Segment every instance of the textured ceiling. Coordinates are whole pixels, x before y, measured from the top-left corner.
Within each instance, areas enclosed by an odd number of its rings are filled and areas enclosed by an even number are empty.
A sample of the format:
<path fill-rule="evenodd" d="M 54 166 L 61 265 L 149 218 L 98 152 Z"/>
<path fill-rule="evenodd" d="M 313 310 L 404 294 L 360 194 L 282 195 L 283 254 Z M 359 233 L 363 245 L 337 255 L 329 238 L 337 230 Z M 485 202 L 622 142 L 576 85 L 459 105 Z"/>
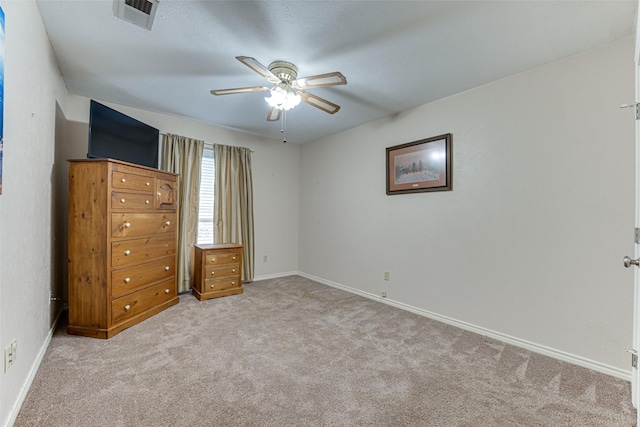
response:
<path fill-rule="evenodd" d="M 268 107 L 261 92 L 213 97 L 209 90 L 270 84 L 234 57 L 250 55 L 266 66 L 274 60 L 285 60 L 298 65 L 300 77 L 338 71 L 346 76 L 348 85 L 308 90 L 343 107 L 333 116 L 303 103 L 287 113 L 287 141 L 303 143 L 460 92 L 634 34 L 636 1 L 251 1 L 207 1 L 161 0 L 151 32 L 116 18 L 112 0 L 36 0 L 69 93 L 151 111 L 181 116 L 280 140 L 280 122 L 266 122 Z"/>

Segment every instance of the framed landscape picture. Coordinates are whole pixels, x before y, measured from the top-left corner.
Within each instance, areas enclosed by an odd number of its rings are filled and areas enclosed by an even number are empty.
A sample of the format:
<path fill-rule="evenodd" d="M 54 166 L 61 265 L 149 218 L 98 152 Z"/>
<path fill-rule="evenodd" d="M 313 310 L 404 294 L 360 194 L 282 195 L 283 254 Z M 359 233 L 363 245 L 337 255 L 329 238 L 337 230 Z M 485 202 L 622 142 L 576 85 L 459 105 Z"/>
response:
<path fill-rule="evenodd" d="M 448 191 L 452 190 L 452 135 L 450 133 L 386 148 L 386 191 L 388 195 L 419 192 Z"/>

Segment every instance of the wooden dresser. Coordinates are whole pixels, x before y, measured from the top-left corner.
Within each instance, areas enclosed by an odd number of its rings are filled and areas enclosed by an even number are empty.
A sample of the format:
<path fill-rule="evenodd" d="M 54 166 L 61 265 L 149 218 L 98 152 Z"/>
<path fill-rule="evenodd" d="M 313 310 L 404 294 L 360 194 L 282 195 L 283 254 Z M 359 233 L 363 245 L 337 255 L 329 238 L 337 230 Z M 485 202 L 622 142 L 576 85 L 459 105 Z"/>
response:
<path fill-rule="evenodd" d="M 198 300 L 203 300 L 236 294 L 243 294 L 241 275 L 242 275 L 242 245 L 234 244 L 215 244 L 213 245 L 195 245 L 194 279 L 192 292 Z"/>
<path fill-rule="evenodd" d="M 136 324 L 179 302 L 176 286 L 177 174 L 110 159 L 70 160 L 69 179 L 69 222 L 68 255 L 69 316 L 68 333 L 99 338 L 109 338 L 126 328 Z"/>

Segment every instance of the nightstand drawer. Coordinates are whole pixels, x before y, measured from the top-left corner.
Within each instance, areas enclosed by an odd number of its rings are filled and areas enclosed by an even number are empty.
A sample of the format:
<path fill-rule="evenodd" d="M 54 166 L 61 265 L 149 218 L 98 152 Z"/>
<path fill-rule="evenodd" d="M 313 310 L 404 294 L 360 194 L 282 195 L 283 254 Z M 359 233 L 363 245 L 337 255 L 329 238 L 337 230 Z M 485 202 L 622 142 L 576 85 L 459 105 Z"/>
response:
<path fill-rule="evenodd" d="M 204 294 L 216 291 L 224 290 L 232 288 L 239 287 L 239 282 L 237 278 L 228 278 L 224 279 L 219 279 L 205 280 L 205 285 L 203 291 Z"/>
<path fill-rule="evenodd" d="M 211 266 L 205 268 L 205 280 L 233 276 L 239 276 L 241 273 L 239 265 L 227 265 L 223 266 Z"/>
<path fill-rule="evenodd" d="M 210 252 L 205 253 L 205 263 L 207 266 L 214 265 L 219 265 L 230 264 L 239 265 L 241 261 L 241 251 L 237 250 L 230 251 Z"/>

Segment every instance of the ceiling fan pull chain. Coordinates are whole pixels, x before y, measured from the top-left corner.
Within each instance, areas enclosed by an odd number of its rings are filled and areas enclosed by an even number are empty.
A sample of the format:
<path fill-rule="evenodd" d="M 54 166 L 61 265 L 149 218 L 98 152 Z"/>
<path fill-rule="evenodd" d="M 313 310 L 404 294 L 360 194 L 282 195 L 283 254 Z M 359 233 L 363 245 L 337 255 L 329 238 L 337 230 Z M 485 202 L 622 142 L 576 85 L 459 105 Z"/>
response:
<path fill-rule="evenodd" d="M 283 136 L 283 143 L 286 143 L 285 127 L 286 125 L 286 110 L 283 109 L 282 112 L 282 117 L 281 132 Z"/>

